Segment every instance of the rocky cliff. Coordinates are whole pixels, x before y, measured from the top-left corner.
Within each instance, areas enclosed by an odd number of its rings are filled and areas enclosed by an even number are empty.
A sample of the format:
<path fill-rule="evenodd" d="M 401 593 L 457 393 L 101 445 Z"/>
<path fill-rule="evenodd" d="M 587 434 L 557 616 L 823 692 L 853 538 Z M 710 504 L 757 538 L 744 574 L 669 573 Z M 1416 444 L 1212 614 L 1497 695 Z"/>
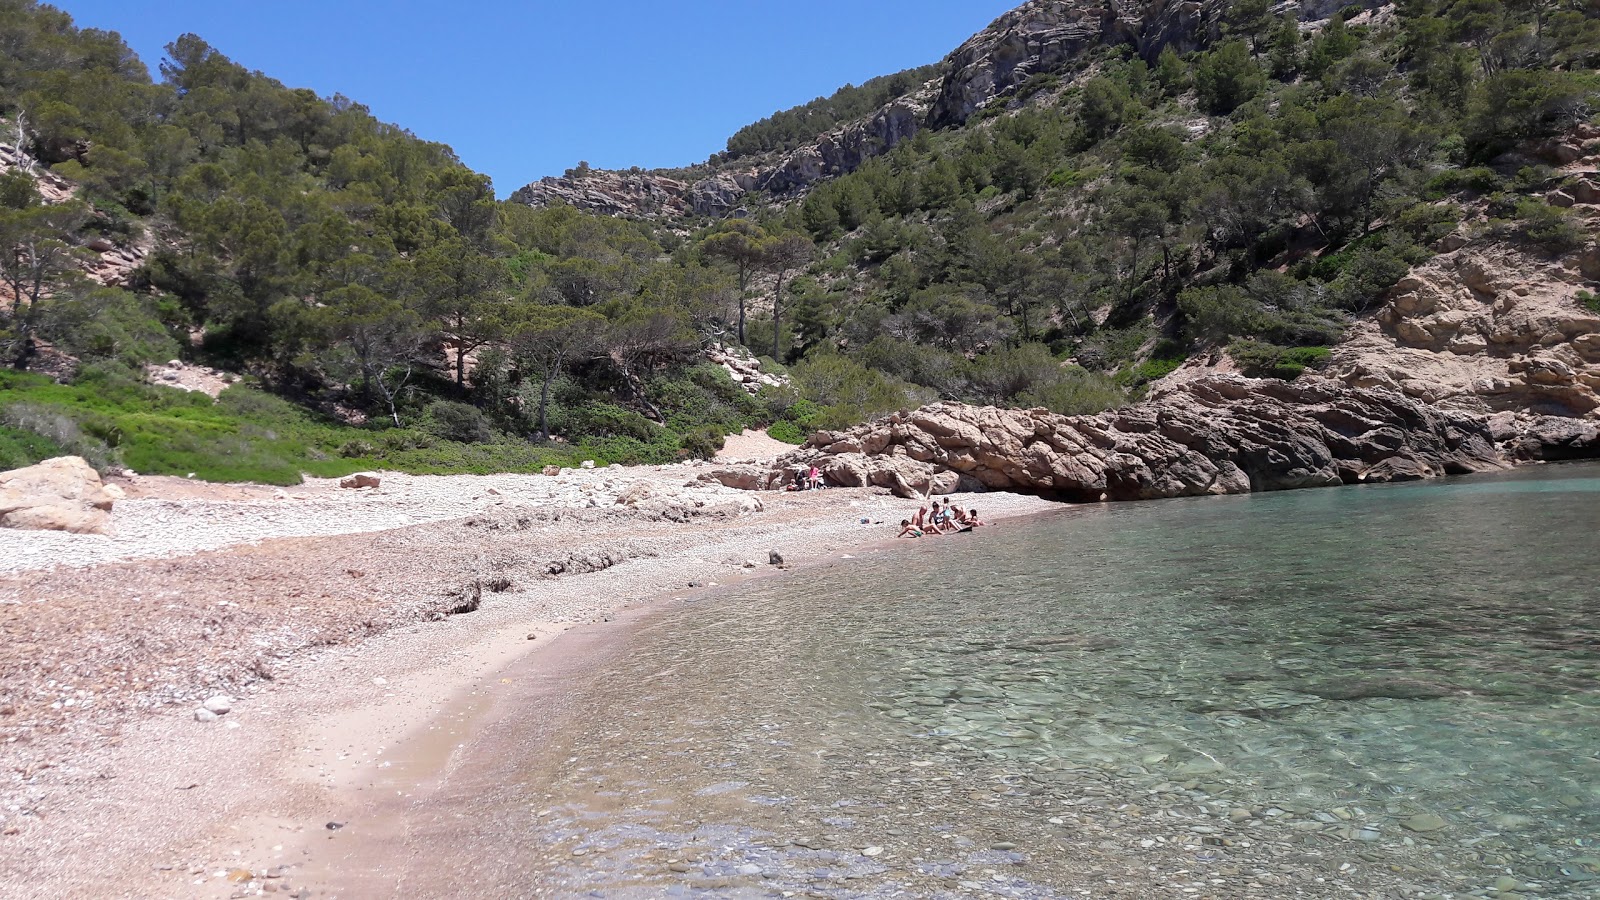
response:
<path fill-rule="evenodd" d="M 770 489 L 788 482 L 792 472 L 816 464 L 833 485 L 886 487 L 905 497 L 967 489 L 993 489 L 1047 494 L 1082 502 L 1158 499 L 1404 480 L 1496 470 L 1510 464 L 1513 450 L 1499 445 L 1487 419 L 1435 407 L 1386 388 L 1354 388 L 1327 378 L 1306 378 L 1292 383 L 1217 374 L 1162 391 L 1146 403 L 1093 416 L 1064 417 L 1041 410 L 1012 410 L 941 403 L 841 432 L 822 432 L 770 469 L 731 467 L 716 470 L 705 477 L 745 489 Z M 1568 437 L 1572 441 L 1590 440 L 1600 452 L 1599 435 Z M 1523 436 L 1517 432 L 1501 436 L 1508 441 Z"/>
<path fill-rule="evenodd" d="M 560 204 L 603 215 L 638 217 L 683 216 L 690 210 L 689 183 L 650 172 L 635 173 L 591 170 L 582 175 L 569 174 L 561 177 L 547 177 L 520 188 L 510 196 L 510 201 L 539 207 Z"/>
<path fill-rule="evenodd" d="M 1439 245 L 1444 252 L 1416 268 L 1391 289 L 1385 305 L 1373 317 L 1356 321 L 1347 340 L 1335 349 L 1329 373 L 1355 386 L 1387 386 L 1414 398 L 1474 414 L 1510 413 L 1600 418 L 1600 312 L 1579 299 L 1600 285 L 1600 246 L 1591 239 L 1600 231 L 1600 157 L 1581 148 L 1600 146 L 1600 128 L 1585 125 L 1567 138 L 1525 150 L 1537 161 L 1563 165 L 1554 175 L 1562 183 L 1546 196 L 1550 202 L 1570 209 L 1575 226 L 1592 240 L 1570 252 L 1552 254 L 1526 242 L 1506 239 L 1483 220 L 1469 222 Z"/>
<path fill-rule="evenodd" d="M 1088 50 L 1105 45 L 1129 45 L 1152 61 L 1169 44 L 1185 52 L 1201 47 L 1218 35 L 1224 0 L 1030 0 L 979 32 L 944 60 L 943 75 L 915 93 L 895 100 L 869 115 L 827 133 L 793 152 L 717 173 L 691 184 L 654 173 L 593 172 L 583 177 L 544 178 L 513 193 L 511 200 L 534 205 L 564 203 L 592 212 L 633 217 L 679 216 L 688 211 L 703 215 L 727 215 L 752 190 L 781 196 L 799 192 L 820 180 L 852 172 L 867 160 L 887 152 L 924 129 L 958 126 L 995 98 L 1013 93 L 1035 75 L 1060 71 Z M 1302 19 L 1323 18 L 1347 4 L 1304 0 L 1300 5 Z"/>

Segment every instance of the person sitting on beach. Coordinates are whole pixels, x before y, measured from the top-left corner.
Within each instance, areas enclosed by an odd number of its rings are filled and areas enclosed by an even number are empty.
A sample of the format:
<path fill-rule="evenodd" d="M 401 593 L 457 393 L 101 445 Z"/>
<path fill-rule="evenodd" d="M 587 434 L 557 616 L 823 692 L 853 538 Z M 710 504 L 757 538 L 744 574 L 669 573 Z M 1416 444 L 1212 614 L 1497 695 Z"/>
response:
<path fill-rule="evenodd" d="M 927 515 L 928 517 L 928 506 L 924 503 L 912 517 L 909 522 L 918 529 L 922 529 L 928 526 Z"/>
<path fill-rule="evenodd" d="M 793 483 L 784 489 L 788 491 L 802 491 L 806 489 L 806 474 L 797 470 L 794 474 L 794 479 Z"/>
<path fill-rule="evenodd" d="M 824 486 L 822 476 L 817 466 L 812 465 L 807 475 L 808 489 L 815 490 L 820 489 Z"/>
<path fill-rule="evenodd" d="M 976 508 L 973 508 L 968 511 L 968 522 L 971 527 L 979 527 L 985 525 L 980 519 Z"/>
<path fill-rule="evenodd" d="M 949 534 L 960 530 L 954 519 L 946 500 L 943 506 L 936 500 L 931 520 L 932 529 L 939 534 Z"/>
<path fill-rule="evenodd" d="M 914 539 L 923 537 L 925 533 L 922 529 L 914 525 L 911 520 L 907 519 L 902 521 L 902 529 L 898 537 Z"/>

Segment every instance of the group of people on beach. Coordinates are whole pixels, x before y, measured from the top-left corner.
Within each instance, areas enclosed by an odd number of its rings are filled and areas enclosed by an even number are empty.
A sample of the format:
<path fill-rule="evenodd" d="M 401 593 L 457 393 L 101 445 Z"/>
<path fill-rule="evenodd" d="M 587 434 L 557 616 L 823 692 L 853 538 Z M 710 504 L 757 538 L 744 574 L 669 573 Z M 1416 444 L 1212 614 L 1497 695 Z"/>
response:
<path fill-rule="evenodd" d="M 966 509 L 953 505 L 948 498 L 933 501 L 931 508 L 925 501 L 912 518 L 903 520 L 899 537 L 913 539 L 931 535 L 944 535 L 970 531 L 983 525 L 976 508 Z"/>
<path fill-rule="evenodd" d="M 827 487 L 826 481 L 818 467 L 813 464 L 806 472 L 796 470 L 792 483 L 786 486 L 785 490 L 793 492 L 794 491 L 821 490 Z"/>

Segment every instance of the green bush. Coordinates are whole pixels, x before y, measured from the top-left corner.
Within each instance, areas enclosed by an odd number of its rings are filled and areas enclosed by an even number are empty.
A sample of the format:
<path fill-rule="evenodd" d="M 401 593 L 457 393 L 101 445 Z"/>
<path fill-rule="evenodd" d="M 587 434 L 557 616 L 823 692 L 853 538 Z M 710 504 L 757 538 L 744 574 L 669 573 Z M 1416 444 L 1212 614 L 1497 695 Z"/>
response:
<path fill-rule="evenodd" d="M 495 434 L 486 416 L 477 408 L 467 404 L 449 401 L 436 401 L 427 407 L 422 418 L 422 427 L 437 437 L 466 444 L 485 443 L 494 440 Z"/>
<path fill-rule="evenodd" d="M 1319 369 L 1325 366 L 1331 355 L 1331 349 L 1326 347 L 1283 347 L 1258 341 L 1242 340 L 1228 345 L 1228 353 L 1241 367 L 1248 376 L 1293 380 L 1309 369 Z"/>
<path fill-rule="evenodd" d="M 27 430 L 0 425 L 0 471 L 4 471 L 29 466 L 41 461 L 65 455 L 69 455 L 67 451 L 50 439 Z"/>
<path fill-rule="evenodd" d="M 1515 214 L 1520 223 L 1520 232 L 1523 238 L 1554 254 L 1568 252 L 1582 246 L 1585 239 L 1584 233 L 1567 211 L 1553 206 L 1539 199 L 1528 198 L 1516 203 Z"/>
<path fill-rule="evenodd" d="M 95 417 L 85 426 L 69 414 L 53 407 L 26 402 L 13 402 L 0 411 L 0 424 L 9 435 L 26 435 L 9 439 L 7 454 L 14 454 L 19 458 L 30 457 L 24 465 L 55 456 L 79 456 L 102 473 L 121 466 L 121 458 L 114 443 L 121 439 L 120 431 L 100 417 Z"/>
<path fill-rule="evenodd" d="M 1423 194 L 1425 200 L 1438 200 L 1457 192 L 1468 191 L 1479 194 L 1490 194 L 1503 188 L 1504 182 L 1494 170 L 1486 167 L 1449 168 L 1433 176 L 1426 184 Z"/>
<path fill-rule="evenodd" d="M 768 436 L 775 440 L 790 444 L 798 445 L 802 444 L 807 440 L 808 436 L 796 422 L 785 419 L 773 423 L 767 430 Z"/>
<path fill-rule="evenodd" d="M 1043 407 L 1062 415 L 1090 415 L 1121 406 L 1127 402 L 1127 395 L 1113 379 L 1079 369 L 1063 370 L 1058 379 L 1051 383 L 1035 387 L 1018 398 L 1019 405 L 1030 407 Z"/>
<path fill-rule="evenodd" d="M 1600 313 L 1600 296 L 1593 292 L 1586 290 L 1581 290 L 1577 292 L 1576 298 L 1585 308 L 1592 312 Z"/>
<path fill-rule="evenodd" d="M 725 446 L 726 433 L 714 426 L 702 426 L 686 433 L 682 440 L 682 448 L 691 459 L 711 460 Z"/>
<path fill-rule="evenodd" d="M 1168 358 L 1166 359 L 1152 359 L 1124 370 L 1116 377 L 1116 383 L 1131 389 L 1139 388 L 1166 376 L 1182 366 L 1184 358 Z"/>

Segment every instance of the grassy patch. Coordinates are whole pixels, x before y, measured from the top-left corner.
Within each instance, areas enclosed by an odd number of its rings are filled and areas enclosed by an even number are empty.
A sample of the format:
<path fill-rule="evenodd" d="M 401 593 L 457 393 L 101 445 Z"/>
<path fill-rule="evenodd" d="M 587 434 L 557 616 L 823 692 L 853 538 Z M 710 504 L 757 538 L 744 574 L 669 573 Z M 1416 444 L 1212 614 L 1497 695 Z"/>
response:
<path fill-rule="evenodd" d="M 52 428 L 85 443 L 96 442 L 107 450 L 100 461 L 115 460 L 140 473 L 186 476 L 221 482 L 253 482 L 284 485 L 300 483 L 303 474 L 330 478 L 366 469 L 381 468 L 423 474 L 535 471 L 548 464 L 575 465 L 580 459 L 617 462 L 601 448 L 539 446 L 500 435 L 494 442 L 466 444 L 438 437 L 423 430 L 356 428 L 320 417 L 279 398 L 245 386 L 230 387 L 215 403 L 205 395 L 145 384 L 111 370 L 92 372 L 72 385 L 59 385 L 44 377 L 0 371 L 0 413 L 11 424 L 0 430 L 0 464 L 10 468 L 80 449 L 57 440 Z"/>

